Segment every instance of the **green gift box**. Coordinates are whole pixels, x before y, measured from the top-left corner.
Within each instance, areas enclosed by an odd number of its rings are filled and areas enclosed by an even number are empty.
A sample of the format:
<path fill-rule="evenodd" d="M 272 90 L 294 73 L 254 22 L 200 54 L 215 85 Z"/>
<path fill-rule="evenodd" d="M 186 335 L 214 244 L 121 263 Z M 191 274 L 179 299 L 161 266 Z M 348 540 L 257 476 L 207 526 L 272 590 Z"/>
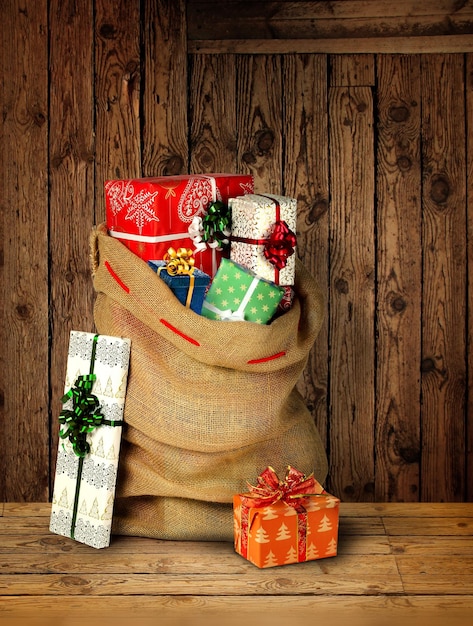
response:
<path fill-rule="evenodd" d="M 276 311 L 278 306 L 284 295 L 284 288 L 276 285 L 270 281 L 263 279 L 247 269 L 231 260 L 223 258 L 211 285 L 205 297 L 202 308 L 202 315 L 213 320 L 242 321 L 249 321 L 261 324 L 267 324 L 272 318 Z"/>

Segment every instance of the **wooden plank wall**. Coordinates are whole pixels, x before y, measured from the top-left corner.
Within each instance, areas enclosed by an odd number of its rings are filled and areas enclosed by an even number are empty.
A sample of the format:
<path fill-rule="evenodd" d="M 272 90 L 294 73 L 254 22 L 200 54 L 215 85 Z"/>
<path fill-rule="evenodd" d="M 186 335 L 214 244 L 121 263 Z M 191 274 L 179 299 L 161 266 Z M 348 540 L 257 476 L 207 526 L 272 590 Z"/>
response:
<path fill-rule="evenodd" d="M 326 293 L 326 318 L 299 385 L 327 447 L 330 469 L 327 488 L 347 501 L 461 501 L 473 498 L 472 352 L 473 342 L 472 274 L 467 270 L 473 253 L 473 2 L 436 1 L 429 3 L 371 1 L 301 2 L 225 2 L 213 2 L 150 0 L 5 0 L 2 24 L 2 120 L 1 269 L 0 490 L 3 501 L 47 501 L 51 493 L 69 330 L 93 330 L 88 241 L 91 226 L 104 220 L 103 181 L 108 178 L 219 171 L 253 172 L 257 189 L 297 196 L 299 253 Z"/>

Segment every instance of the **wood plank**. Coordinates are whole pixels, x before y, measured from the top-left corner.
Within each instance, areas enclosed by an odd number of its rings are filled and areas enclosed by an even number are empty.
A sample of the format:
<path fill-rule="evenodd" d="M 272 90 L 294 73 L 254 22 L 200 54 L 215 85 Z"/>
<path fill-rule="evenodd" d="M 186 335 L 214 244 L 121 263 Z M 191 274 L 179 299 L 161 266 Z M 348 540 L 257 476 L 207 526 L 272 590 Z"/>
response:
<path fill-rule="evenodd" d="M 143 69 L 145 80 L 143 95 L 142 146 L 142 176 L 174 175 L 188 172 L 187 107 L 187 66 L 186 43 L 185 0 L 170 2 L 166 0 L 145 0 L 144 5 L 143 38 Z"/>
<path fill-rule="evenodd" d="M 465 56 L 466 98 L 466 115 L 467 185 L 467 267 L 473 267 L 473 53 Z M 471 418 L 473 414 L 473 394 L 468 393 L 466 400 L 466 415 L 471 417 L 467 420 L 466 445 L 466 488 L 465 501 L 473 502 L 473 427 Z M 467 301 L 467 354 L 471 355 L 473 351 L 473 273 L 468 270 Z M 473 389 L 473 368 L 467 367 L 468 376 L 467 385 L 468 389 Z"/>
<path fill-rule="evenodd" d="M 27 535 L 26 530 L 21 534 L 1 534 L 0 555 L 9 555 L 5 571 L 27 573 L 28 569 L 35 572 L 46 555 L 54 555 L 54 559 L 70 559 L 72 554 L 88 554 L 87 558 L 103 560 L 103 555 L 88 547 L 65 537 L 42 533 Z M 111 544 L 107 551 L 107 567 L 113 562 L 118 562 L 129 555 L 142 558 L 146 555 L 157 555 L 168 564 L 183 561 L 182 552 L 186 554 L 187 561 L 191 560 L 191 570 L 194 565 L 201 571 L 202 566 L 199 560 L 207 549 L 219 559 L 223 556 L 226 563 L 234 548 L 229 549 L 228 543 L 213 543 L 210 547 L 201 541 L 197 547 L 189 544 L 179 544 L 138 537 L 113 536 Z M 390 542 L 385 535 L 369 535 L 354 534 L 339 536 L 338 554 L 391 554 Z M 448 538 L 454 547 L 453 540 Z"/>
<path fill-rule="evenodd" d="M 420 153 L 420 57 L 382 55 L 377 61 L 378 125 L 377 134 L 377 334 L 376 417 L 376 481 L 375 498 L 379 501 L 415 501 L 419 499 L 420 441 L 420 362 L 421 342 L 421 295 L 422 273 L 421 238 L 421 208 L 418 190 L 421 184 Z"/>
<path fill-rule="evenodd" d="M 89 256 L 89 232 L 94 222 L 94 197 L 90 182 L 94 180 L 93 75 L 93 10 L 88 0 L 80 0 L 74 5 L 54 0 L 49 3 L 50 59 L 50 110 L 54 112 L 50 120 L 50 222 L 49 245 L 50 273 L 51 359 L 50 373 L 51 385 L 51 488 L 54 477 L 54 470 L 57 453 L 59 427 L 58 416 L 62 407 L 60 399 L 63 395 L 69 338 L 71 329 L 93 331 L 93 289 L 90 277 Z"/>
<path fill-rule="evenodd" d="M 466 369 L 465 355 L 466 317 L 466 229 L 465 216 L 466 196 L 464 94 L 464 60 L 462 55 L 435 55 L 422 58 L 422 76 L 423 178 L 423 257 L 422 378 L 422 397 L 421 420 L 422 425 L 421 500 L 463 500 L 465 493 L 465 391 Z"/>
<path fill-rule="evenodd" d="M 10 0 L 8 10 L 2 11 L 2 51 L 0 66 L 3 79 L 0 100 L 2 112 L 2 144 L 0 168 L 2 173 L 2 188 L 0 230 L 0 314 L 0 367 L 2 374 L 0 384 L 0 421 L 2 425 L 2 468 L 0 472 L 0 497 L 18 500 L 40 500 L 49 498 L 49 468 L 48 363 L 49 357 L 48 334 L 48 48 L 48 2 L 40 0 L 26 10 L 22 1 Z"/>
<path fill-rule="evenodd" d="M 453 594 L 470 593 L 473 588 L 473 556 L 431 556 L 426 554 L 413 556 L 398 556 L 396 559 L 403 584 L 405 592 L 409 594 L 419 594 L 423 593 L 436 594 Z"/>
<path fill-rule="evenodd" d="M 246 173 L 248 168 L 243 163 L 237 163 L 236 145 L 237 141 L 236 100 L 236 61 L 234 55 L 201 55 L 192 59 L 189 67 L 190 79 L 189 100 L 191 159 L 190 170 L 194 173 L 233 172 Z"/>
<path fill-rule="evenodd" d="M 99 0 L 95 6 L 95 89 L 96 111 L 96 161 L 95 184 L 95 224 L 102 223 L 105 219 L 104 183 L 106 179 L 139 177 L 141 173 L 141 135 L 140 122 L 141 72 L 140 45 L 140 8 L 138 3 L 131 3 L 124 0 Z"/>
<path fill-rule="evenodd" d="M 188 53 L 193 54 L 221 54 L 225 53 L 236 54 L 380 54 L 438 54 L 473 52 L 473 37 L 469 34 L 458 35 L 444 35 L 434 36 L 345 38 L 323 39 L 255 39 L 193 40 L 188 41 Z"/>
<path fill-rule="evenodd" d="M 373 434 L 374 414 L 374 364 L 375 360 L 374 339 L 374 161 L 373 102 L 371 89 L 367 87 L 330 87 L 329 92 L 331 190 L 332 194 L 330 217 L 330 280 L 329 303 L 330 310 L 329 339 L 331 347 L 330 364 L 330 442 L 329 451 L 331 484 L 330 491 L 345 500 L 372 500 L 374 489 Z"/>
<path fill-rule="evenodd" d="M 373 62 L 373 58 L 371 54 L 356 54 L 355 56 L 343 55 L 332 55 L 329 57 L 330 63 L 330 86 L 345 86 L 349 87 L 360 86 L 374 86 L 376 78 L 375 73 L 375 66 Z"/>
<path fill-rule="evenodd" d="M 63 596 L 64 602 L 56 602 L 45 596 L 34 598 L 5 598 L 0 604 L 3 617 L 2 624 L 19 623 L 6 621 L 16 615 L 23 617 L 28 624 L 48 624 L 44 617 L 57 620 L 62 619 L 65 624 L 79 624 L 85 612 L 95 619 L 94 624 L 128 624 L 130 619 L 141 625 L 156 624 L 156 611 L 159 611 L 159 622 L 167 624 L 219 624 L 223 616 L 226 624 L 241 623 L 242 618 L 249 619 L 251 623 L 282 625 L 293 624 L 295 619 L 310 621 L 316 615 L 328 623 L 339 626 L 349 620 L 351 624 L 370 626 L 381 623 L 390 626 L 401 621 L 408 626 L 428 623 L 434 626 L 447 623 L 453 626 L 464 626 L 472 622 L 469 613 L 473 605 L 471 596 L 449 596 L 446 600 L 430 595 L 405 598 L 374 596 L 364 598 L 347 596 L 325 597 L 271 597 L 269 602 L 264 596 L 226 598 L 190 596 L 184 598 L 163 596 L 153 597 L 132 596 L 124 597 L 97 597 L 83 598 L 75 596 Z M 422 621 L 422 615 L 427 616 L 427 621 Z"/>
<path fill-rule="evenodd" d="M 254 176 L 256 192 L 282 193 L 282 140 L 281 136 L 283 99 L 281 79 L 281 60 L 277 57 L 248 55 L 237 58 L 237 124 L 238 132 L 237 153 L 238 163 L 242 162 Z"/>
<path fill-rule="evenodd" d="M 284 156 L 283 189 L 285 194 L 297 198 L 298 217 L 297 222 L 297 254 L 318 282 L 324 294 L 328 293 L 328 265 L 325 261 L 328 257 L 328 209 L 329 205 L 328 156 L 327 75 L 327 58 L 321 55 L 289 55 L 282 60 L 285 100 L 283 129 L 285 152 Z M 328 361 L 328 308 L 325 300 L 324 321 L 315 344 L 310 352 L 308 362 L 299 381 L 298 388 L 313 416 L 323 442 L 327 447 L 328 419 L 327 401 Z"/>
<path fill-rule="evenodd" d="M 453 535 L 470 536 L 473 532 L 473 518 L 469 517 L 439 518 L 432 517 L 428 518 L 424 517 L 399 518 L 392 517 L 382 519 L 388 535 L 411 535 L 432 536 Z"/>
<path fill-rule="evenodd" d="M 395 4 L 387 0 L 358 2 L 351 0 L 324 2 L 227 2 L 223 11 L 217 0 L 203 2 L 189 2 L 188 7 L 188 24 L 189 38 L 198 40 L 236 38 L 249 39 L 254 38 L 261 39 L 266 38 L 283 39 L 287 37 L 313 39 L 340 38 L 352 39 L 365 37 L 416 36 L 428 36 L 473 33 L 473 5 L 468 1 L 460 6 L 453 1 L 434 0 L 428 3 L 415 3 L 411 0 L 402 0 Z"/>
<path fill-rule="evenodd" d="M 392 548 L 393 554 L 418 555 L 420 556 L 424 554 L 449 555 L 453 557 L 457 555 L 473 557 L 473 539 L 471 535 L 450 535 L 442 536 L 434 535 L 425 537 L 420 535 L 414 536 L 405 536 L 401 535 L 397 536 L 389 535 L 389 543 Z"/>
<path fill-rule="evenodd" d="M 159 611 L 159 623 L 170 624 L 220 624 L 223 617 L 226 624 L 238 624 L 243 619 L 250 619 L 249 623 L 284 625 L 293 624 L 295 619 L 310 622 L 314 616 L 336 626 L 349 622 L 355 626 L 393 625 L 401 622 L 407 626 L 417 626 L 421 624 L 463 626 L 471 624 L 472 595 L 439 597 L 433 595 L 404 597 L 388 596 L 370 596 L 366 597 L 340 595 L 333 597 L 275 597 L 256 596 L 216 597 L 190 596 L 180 597 L 158 596 L 151 597 L 137 596 L 109 596 L 95 597 L 63 596 L 60 603 L 48 596 L 28 597 L 9 597 L 1 599 L 2 625 L 24 623 L 48 626 L 53 621 L 68 624 L 80 624 L 84 614 L 90 615 L 89 624 L 127 624 L 130 620 L 144 626 L 156 624 L 156 612 Z"/>
<path fill-rule="evenodd" d="M 56 574 L 43 573 L 37 574 L 5 574 L 0 577 L 0 591 L 3 596 L 14 595 L 117 595 L 128 594 L 153 595 L 223 595 L 227 596 L 242 595 L 286 595 L 290 596 L 307 594 L 324 595 L 329 590 L 333 595 L 344 594 L 367 595 L 383 593 L 401 593 L 402 586 L 394 557 L 390 555 L 368 555 L 364 557 L 364 569 L 360 570 L 359 555 L 340 555 L 335 558 L 299 563 L 294 567 L 288 566 L 282 575 L 280 568 L 268 568 L 263 570 L 253 567 L 243 576 L 239 573 L 211 573 L 209 561 L 197 577 L 187 573 L 179 574 L 163 574 L 156 572 L 129 574 L 84 573 L 85 563 L 75 571 Z M 239 568 L 247 565 L 239 555 L 234 553 L 233 557 Z"/>

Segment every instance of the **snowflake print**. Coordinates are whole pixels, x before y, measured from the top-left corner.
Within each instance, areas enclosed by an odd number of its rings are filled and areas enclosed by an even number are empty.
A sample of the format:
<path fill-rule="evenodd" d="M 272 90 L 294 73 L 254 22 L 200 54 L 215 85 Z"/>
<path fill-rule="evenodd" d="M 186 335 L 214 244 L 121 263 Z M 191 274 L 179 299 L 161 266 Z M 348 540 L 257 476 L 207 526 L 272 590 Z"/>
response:
<path fill-rule="evenodd" d="M 109 181 L 105 184 L 105 188 L 109 204 L 113 215 L 116 215 L 126 207 L 134 195 L 134 189 L 131 183 L 124 181 Z"/>
<path fill-rule="evenodd" d="M 131 199 L 125 216 L 125 220 L 130 220 L 134 222 L 138 229 L 141 235 L 145 223 L 153 221 L 160 221 L 153 208 L 155 198 L 158 194 L 158 191 L 152 193 L 145 190 L 140 190 L 138 194 Z"/>

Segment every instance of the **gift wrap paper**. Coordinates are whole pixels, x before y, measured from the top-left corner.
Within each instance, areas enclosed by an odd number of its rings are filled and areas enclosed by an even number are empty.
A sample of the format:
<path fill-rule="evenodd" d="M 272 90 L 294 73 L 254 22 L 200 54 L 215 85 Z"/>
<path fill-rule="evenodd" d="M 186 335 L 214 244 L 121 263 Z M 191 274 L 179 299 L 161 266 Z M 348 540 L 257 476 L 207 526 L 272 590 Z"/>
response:
<path fill-rule="evenodd" d="M 204 298 L 211 279 L 209 275 L 195 268 L 191 275 L 185 274 L 172 275 L 168 273 L 165 261 L 149 261 L 148 264 L 170 288 L 181 303 L 200 315 Z"/>
<path fill-rule="evenodd" d="M 230 258 L 237 263 L 246 267 L 262 278 L 276 283 L 280 285 L 293 285 L 295 277 L 295 253 L 288 257 L 286 266 L 278 270 L 264 255 L 264 245 L 263 240 L 268 240 L 273 226 L 278 219 L 284 221 L 292 232 L 296 234 L 297 208 L 297 201 L 293 198 L 271 194 L 266 195 L 248 194 L 232 198 L 229 202 L 232 214 L 232 226 Z M 250 242 L 262 242 L 260 243 L 248 243 L 237 239 L 244 239 Z"/>
<path fill-rule="evenodd" d="M 271 505 L 258 508 L 250 508 L 244 505 L 240 495 L 235 495 L 233 500 L 234 512 L 234 546 L 236 552 L 260 568 L 264 568 L 319 559 L 336 556 L 338 540 L 339 498 L 326 494 L 309 496 L 303 500 L 303 512 L 299 513 L 295 508 L 280 500 Z"/>
<path fill-rule="evenodd" d="M 94 338 L 97 337 L 93 362 L 93 372 L 96 376 L 91 392 L 97 397 L 103 419 L 115 425 L 101 424 L 87 434 L 87 442 L 90 446 L 90 452 L 81 457 L 77 455 L 69 438 L 60 438 L 59 442 L 50 523 L 50 531 L 76 540 L 96 548 L 107 547 L 110 543 L 113 507 L 119 455 L 130 352 L 130 340 L 121 338 L 76 331 L 71 331 L 70 336 L 65 385 L 65 394 L 74 386 L 79 376 L 89 375 L 93 352 Z M 62 405 L 65 410 L 73 408 L 73 400 L 69 399 Z"/>
<path fill-rule="evenodd" d="M 205 297 L 202 308 L 202 315 L 214 320 L 243 321 L 249 321 L 264 324 L 268 323 L 275 313 L 280 302 L 284 295 L 284 288 L 278 286 L 255 275 L 245 268 L 228 259 L 222 259 L 220 266 Z"/>
<path fill-rule="evenodd" d="M 204 216 L 210 204 L 218 200 L 227 203 L 230 197 L 253 192 L 254 179 L 251 175 L 217 173 L 206 175 L 183 175 L 124 180 L 110 180 L 105 182 L 106 222 L 110 235 L 117 238 L 133 252 L 145 261 L 163 259 L 169 246 L 192 248 L 194 241 L 189 231 L 195 217 Z M 195 253 L 196 267 L 214 277 L 224 252 L 218 249 L 204 246 L 204 249 Z"/>

